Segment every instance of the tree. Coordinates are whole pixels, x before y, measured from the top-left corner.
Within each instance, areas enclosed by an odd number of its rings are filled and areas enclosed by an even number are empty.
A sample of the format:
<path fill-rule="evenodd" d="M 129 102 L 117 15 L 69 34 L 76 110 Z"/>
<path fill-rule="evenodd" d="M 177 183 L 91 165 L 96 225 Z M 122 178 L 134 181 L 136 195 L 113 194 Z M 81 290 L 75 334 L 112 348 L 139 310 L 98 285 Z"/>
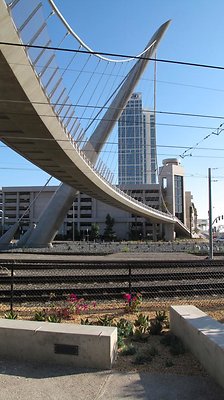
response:
<path fill-rule="evenodd" d="M 105 221 L 105 226 L 106 224 L 104 231 L 104 239 L 109 241 L 114 239 L 115 237 L 116 236 L 114 230 L 113 232 L 113 227 L 115 222 L 114 218 L 111 217 L 110 214 L 107 214 Z"/>
<path fill-rule="evenodd" d="M 90 238 L 90 240 L 94 240 L 98 238 L 99 236 L 99 225 L 97 223 L 93 223 L 91 227 Z"/>

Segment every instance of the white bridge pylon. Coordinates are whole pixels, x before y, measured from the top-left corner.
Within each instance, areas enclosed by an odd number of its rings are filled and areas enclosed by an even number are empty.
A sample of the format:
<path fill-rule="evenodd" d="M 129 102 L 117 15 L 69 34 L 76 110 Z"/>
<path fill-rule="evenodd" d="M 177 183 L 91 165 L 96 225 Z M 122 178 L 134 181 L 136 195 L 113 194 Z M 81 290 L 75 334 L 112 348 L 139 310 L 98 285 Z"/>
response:
<path fill-rule="evenodd" d="M 119 108 L 121 113 L 146 65 L 149 57 L 155 49 L 170 22 L 163 24 L 153 36 L 146 49 L 145 59 L 140 59 L 132 69 L 123 83 L 106 113 L 107 118 L 102 117 L 101 121 L 84 147 L 82 151 L 73 139 L 51 104 L 38 75 L 25 49 L 21 46 L 21 40 L 10 15 L 9 10 L 4 0 L 0 0 L 0 90 L 1 94 L 0 105 L 0 138 L 7 145 L 33 163 L 68 186 L 109 204 L 135 214 L 149 219 L 154 223 L 163 223 L 172 225 L 183 234 L 189 235 L 189 230 L 176 217 L 151 208 L 124 193 L 101 176 L 94 166 L 95 162 L 100 150 L 99 142 L 105 142 L 115 122 L 114 110 Z M 108 125 L 108 120 L 114 122 Z M 10 43 L 15 45 L 8 45 L 3 43 Z M 19 0 L 14 0 L 15 5 Z M 153 44 L 153 49 L 149 47 Z M 116 114 L 116 119 L 120 116 Z"/>

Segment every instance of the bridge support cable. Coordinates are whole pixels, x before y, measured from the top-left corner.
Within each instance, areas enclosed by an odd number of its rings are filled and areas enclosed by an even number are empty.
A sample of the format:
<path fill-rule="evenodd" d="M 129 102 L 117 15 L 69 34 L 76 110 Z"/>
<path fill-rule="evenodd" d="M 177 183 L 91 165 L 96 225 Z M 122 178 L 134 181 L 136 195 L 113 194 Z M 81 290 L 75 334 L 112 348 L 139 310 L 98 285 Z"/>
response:
<path fill-rule="evenodd" d="M 144 71 L 148 62 L 147 60 L 138 60 L 128 75 L 116 96 L 87 143 L 86 144 L 83 150 L 92 163 L 95 164 L 99 154 L 109 134 L 113 128 L 115 123 L 119 117 L 137 83 Z M 51 242 L 62 223 L 66 214 L 71 206 L 77 193 L 74 189 L 69 188 L 68 185 L 62 184 L 54 195 L 51 201 L 40 217 L 39 223 L 27 241 L 26 247 L 43 247 L 47 245 Z M 148 44 L 147 47 L 156 40 L 156 45 L 148 50 L 147 57 L 151 57 L 153 51 L 157 46 L 163 34 L 168 26 L 167 22 L 157 31 Z M 52 214 L 54 214 L 54 218 L 52 218 Z"/>

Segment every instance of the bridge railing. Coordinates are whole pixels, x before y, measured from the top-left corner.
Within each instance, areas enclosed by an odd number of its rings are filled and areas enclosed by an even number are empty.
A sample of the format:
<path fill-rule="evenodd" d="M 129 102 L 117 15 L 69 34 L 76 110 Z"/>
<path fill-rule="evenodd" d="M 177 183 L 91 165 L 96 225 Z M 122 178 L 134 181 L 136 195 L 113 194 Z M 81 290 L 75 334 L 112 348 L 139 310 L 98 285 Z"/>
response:
<path fill-rule="evenodd" d="M 49 0 L 33 0 L 29 2 L 25 0 L 4 0 L 8 7 L 9 12 L 17 30 L 18 35 L 22 43 L 26 44 L 25 50 L 32 66 L 52 108 L 62 127 L 68 139 L 76 144 L 76 148 L 83 148 L 91 132 L 99 121 L 102 113 L 110 104 L 120 83 L 124 78 L 121 67 L 123 63 L 117 64 L 104 60 L 100 60 L 86 51 L 81 54 L 82 46 L 72 35 L 55 12 Z M 114 175 L 101 165 L 101 171 L 112 179 Z M 130 61 L 129 70 L 134 62 Z M 64 51 L 63 47 L 67 49 L 72 51 Z"/>

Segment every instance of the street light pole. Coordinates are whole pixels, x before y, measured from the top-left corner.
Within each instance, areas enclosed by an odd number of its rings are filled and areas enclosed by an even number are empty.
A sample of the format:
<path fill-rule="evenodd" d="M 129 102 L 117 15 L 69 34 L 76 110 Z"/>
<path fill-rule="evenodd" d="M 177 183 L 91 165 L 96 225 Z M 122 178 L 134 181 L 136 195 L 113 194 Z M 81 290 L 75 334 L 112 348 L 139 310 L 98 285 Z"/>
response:
<path fill-rule="evenodd" d="M 213 258 L 213 240 L 212 223 L 212 198 L 211 181 L 211 168 L 209 168 L 208 171 L 208 180 L 209 198 L 209 259 L 212 260 Z"/>

